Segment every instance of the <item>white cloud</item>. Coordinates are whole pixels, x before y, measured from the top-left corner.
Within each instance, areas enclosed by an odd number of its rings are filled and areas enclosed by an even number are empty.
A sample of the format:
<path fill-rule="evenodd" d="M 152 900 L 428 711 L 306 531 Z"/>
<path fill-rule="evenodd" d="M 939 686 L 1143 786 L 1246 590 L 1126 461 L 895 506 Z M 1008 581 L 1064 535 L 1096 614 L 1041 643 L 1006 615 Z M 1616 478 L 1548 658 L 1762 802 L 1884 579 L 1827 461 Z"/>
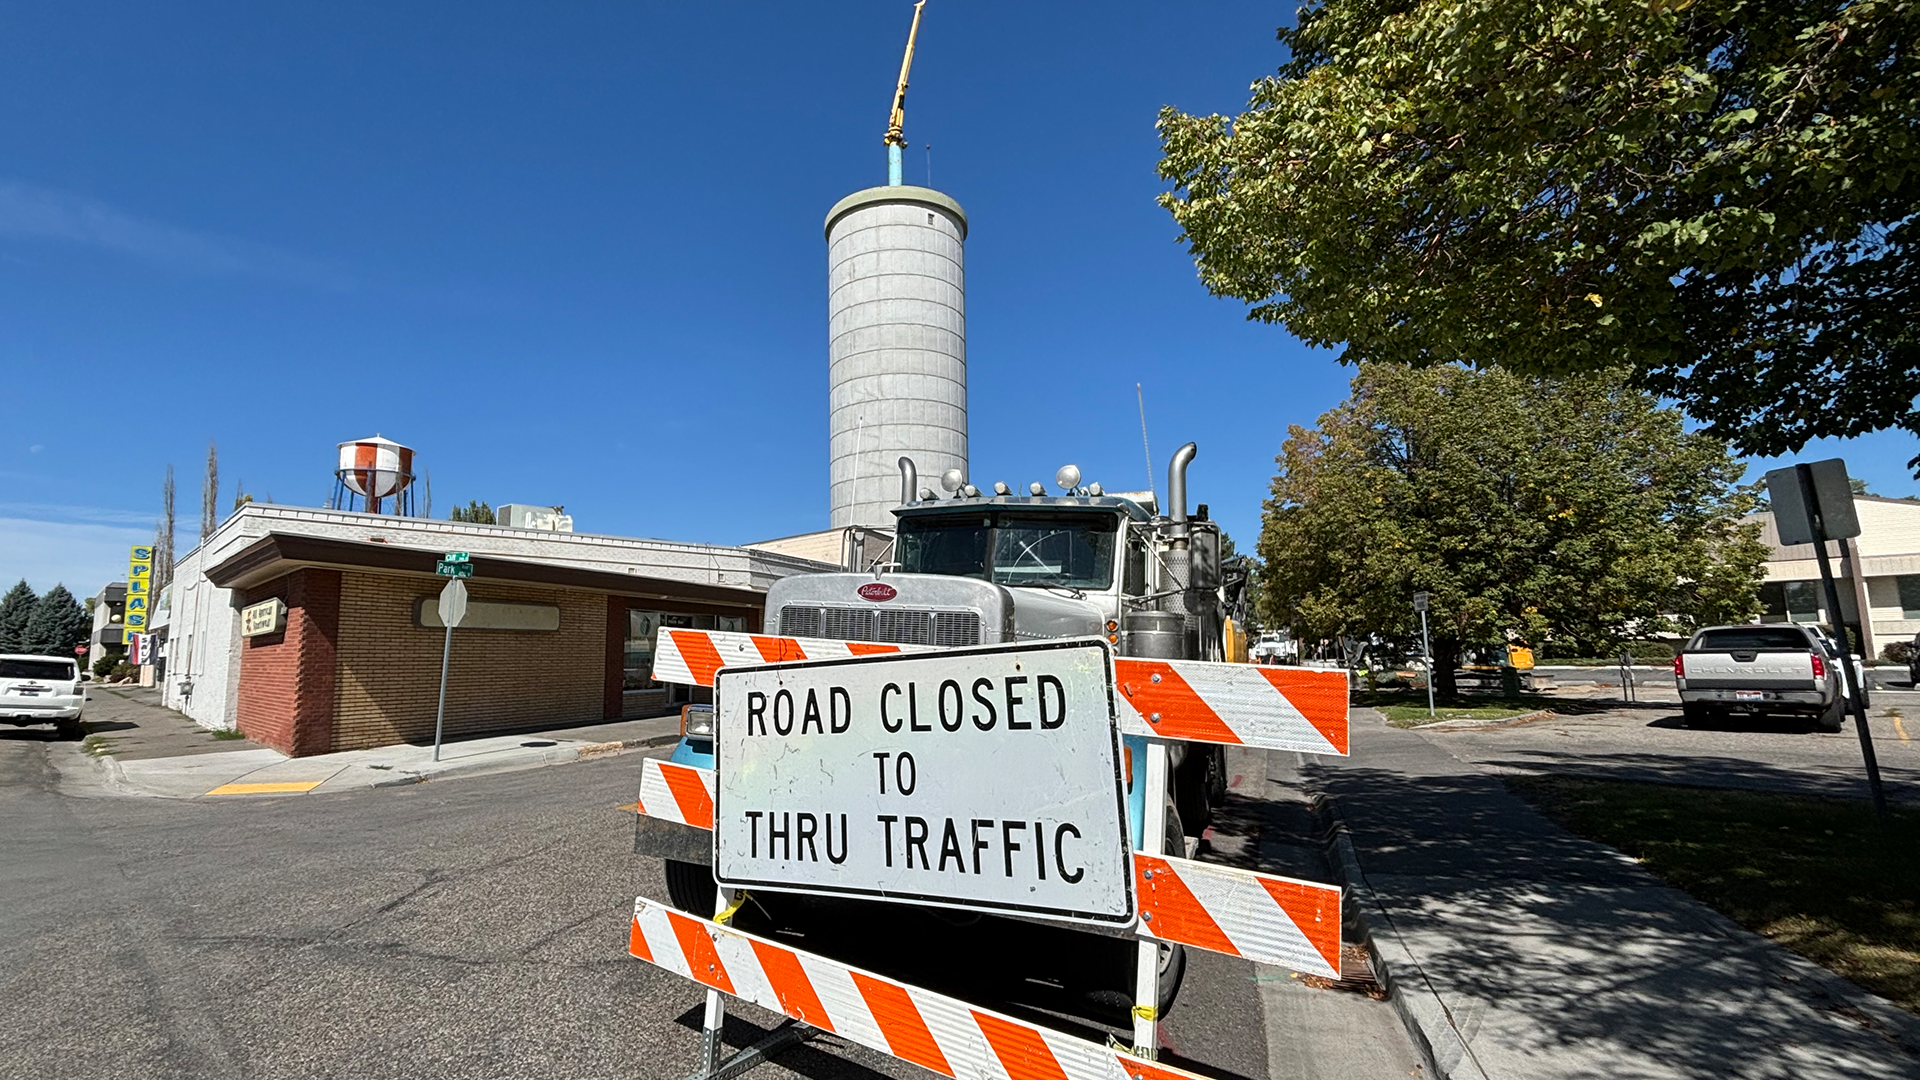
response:
<path fill-rule="evenodd" d="M 0 178 L 0 235 L 71 242 L 114 251 L 171 269 L 204 274 L 228 274 L 268 277 L 337 289 L 352 288 L 352 279 L 327 266 L 257 243 L 192 231 L 167 224 L 143 220 L 102 202 L 79 195 Z"/>
<path fill-rule="evenodd" d="M 60 582 L 77 597 L 91 596 L 110 581 L 124 580 L 130 546 L 152 542 L 153 529 L 89 523 L 59 522 L 26 518 L 0 517 L 0 583 L 0 592 L 23 577 L 39 593 Z"/>
<path fill-rule="evenodd" d="M 38 455 L 45 449 L 44 444 L 34 444 L 28 447 L 30 455 Z"/>
<path fill-rule="evenodd" d="M 14 502 L 0 501 L 0 516 L 40 520 L 49 523 L 76 523 L 152 527 L 159 514 L 108 507 L 84 506 L 35 502 Z"/>

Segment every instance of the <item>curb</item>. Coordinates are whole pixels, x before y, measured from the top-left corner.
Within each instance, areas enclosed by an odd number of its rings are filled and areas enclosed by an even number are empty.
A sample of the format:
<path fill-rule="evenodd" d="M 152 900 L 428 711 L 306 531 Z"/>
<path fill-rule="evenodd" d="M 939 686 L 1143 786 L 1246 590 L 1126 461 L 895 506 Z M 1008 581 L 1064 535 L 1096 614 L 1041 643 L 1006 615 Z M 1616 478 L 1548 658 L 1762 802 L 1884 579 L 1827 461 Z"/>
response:
<path fill-rule="evenodd" d="M 1422 1066 L 1437 1080 L 1459 1077 L 1463 1080 L 1486 1080 L 1486 1076 L 1453 1021 L 1445 1005 L 1418 962 L 1393 929 L 1392 918 L 1367 883 L 1348 829 L 1334 796 L 1315 790 L 1308 778 L 1311 811 L 1328 837 L 1332 853 L 1331 868 L 1339 876 L 1344 898 L 1351 898 L 1350 915 L 1368 949 L 1370 967 L 1405 1029 Z M 1394 955 L 1391 961 L 1382 945 L 1390 945 Z M 1442 1059 L 1452 1063 L 1446 1068 L 1440 1064 Z"/>
<path fill-rule="evenodd" d="M 571 748 L 554 748 L 562 752 L 546 755 L 541 760 L 505 763 L 488 761 L 453 766 L 433 771 L 406 773 L 366 785 L 370 789 L 391 788 L 465 776 L 501 772 L 523 771 L 585 760 L 616 756 L 630 752 L 651 749 L 678 742 L 680 735 L 676 733 L 579 745 Z"/>
<path fill-rule="evenodd" d="M 1418 731 L 1485 728 L 1524 723 L 1559 715 L 1554 709 L 1548 708 L 1513 716 L 1489 718 L 1462 718 L 1415 725 L 1402 729 Z"/>

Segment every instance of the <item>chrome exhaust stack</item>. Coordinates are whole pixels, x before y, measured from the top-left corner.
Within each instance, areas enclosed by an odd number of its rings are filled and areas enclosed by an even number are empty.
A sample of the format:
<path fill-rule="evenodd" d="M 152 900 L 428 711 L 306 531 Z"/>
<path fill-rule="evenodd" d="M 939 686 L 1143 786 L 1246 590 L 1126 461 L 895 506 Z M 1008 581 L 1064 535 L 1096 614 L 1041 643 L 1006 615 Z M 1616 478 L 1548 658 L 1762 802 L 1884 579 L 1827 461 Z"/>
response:
<path fill-rule="evenodd" d="M 898 464 L 901 480 L 901 489 L 900 504 L 905 505 L 916 501 L 918 486 L 917 469 L 913 459 L 903 456 L 898 459 Z"/>
<path fill-rule="evenodd" d="M 1168 484 L 1168 502 L 1169 536 L 1174 549 L 1186 548 L 1188 530 L 1187 471 L 1188 467 L 1197 454 L 1197 443 L 1189 441 L 1174 452 L 1169 465 Z"/>

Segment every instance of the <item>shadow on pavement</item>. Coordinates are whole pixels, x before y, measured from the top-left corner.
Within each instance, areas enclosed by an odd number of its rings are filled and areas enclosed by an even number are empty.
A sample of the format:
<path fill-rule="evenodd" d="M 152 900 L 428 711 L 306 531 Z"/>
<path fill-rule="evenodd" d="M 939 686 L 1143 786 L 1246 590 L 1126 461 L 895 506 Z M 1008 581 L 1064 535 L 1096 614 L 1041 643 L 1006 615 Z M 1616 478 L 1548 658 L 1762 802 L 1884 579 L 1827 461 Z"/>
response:
<path fill-rule="evenodd" d="M 1821 769 L 1806 765 L 1787 767 L 1737 757 L 1691 754 L 1581 752 L 1577 757 L 1555 752 L 1516 749 L 1497 757 L 1479 759 L 1478 764 L 1492 770 L 1578 777 L 1585 779 L 1654 783 L 1695 787 L 1758 790 L 1827 798 L 1863 799 L 1871 797 L 1864 767 L 1858 760 L 1841 767 Z M 1920 803 L 1920 774 L 1882 760 L 1879 764 L 1888 799 L 1903 803 Z"/>
<path fill-rule="evenodd" d="M 1866 993 L 1795 958 L 1644 872 L 1612 848 L 1574 837 L 1532 810 L 1493 776 L 1442 772 L 1447 766 L 1402 750 L 1404 770 L 1337 765 L 1314 769 L 1352 831 L 1366 881 L 1388 913 L 1390 926 L 1373 928 L 1383 939 L 1404 941 L 1417 958 L 1428 984 L 1395 992 L 1437 993 L 1487 1075 L 1716 1077 L 1911 1077 L 1920 1074 L 1920 1021 L 1886 1005 L 1862 1011 L 1856 1004 Z M 1684 763 L 1645 755 L 1601 755 L 1605 778 L 1700 782 L 1702 772 L 1747 785 L 1804 784 L 1804 777 L 1729 758 Z M 1523 757 L 1509 764 L 1535 772 L 1540 764 Z M 1573 772 L 1554 759 L 1550 772 Z"/>

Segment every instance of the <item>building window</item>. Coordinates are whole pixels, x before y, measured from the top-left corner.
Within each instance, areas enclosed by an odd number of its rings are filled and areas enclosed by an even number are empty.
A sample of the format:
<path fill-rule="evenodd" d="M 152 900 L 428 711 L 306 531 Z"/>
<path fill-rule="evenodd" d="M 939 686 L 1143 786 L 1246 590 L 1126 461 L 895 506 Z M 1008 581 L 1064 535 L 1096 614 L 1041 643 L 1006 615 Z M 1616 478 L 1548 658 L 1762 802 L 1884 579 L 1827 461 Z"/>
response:
<path fill-rule="evenodd" d="M 708 629 L 726 631 L 744 631 L 745 618 L 636 610 L 629 610 L 624 662 L 623 689 L 628 692 L 660 690 L 665 685 L 651 679 L 658 634 L 661 628 Z"/>
<path fill-rule="evenodd" d="M 1903 613 L 1903 618 L 1909 620 L 1920 620 L 1920 575 L 1904 575 L 1896 578 L 1900 603 Z"/>
<path fill-rule="evenodd" d="M 1760 598 L 1763 609 L 1762 621 L 1775 622 L 1815 623 L 1819 621 L 1818 583 L 1810 581 L 1765 582 L 1761 587 Z"/>

